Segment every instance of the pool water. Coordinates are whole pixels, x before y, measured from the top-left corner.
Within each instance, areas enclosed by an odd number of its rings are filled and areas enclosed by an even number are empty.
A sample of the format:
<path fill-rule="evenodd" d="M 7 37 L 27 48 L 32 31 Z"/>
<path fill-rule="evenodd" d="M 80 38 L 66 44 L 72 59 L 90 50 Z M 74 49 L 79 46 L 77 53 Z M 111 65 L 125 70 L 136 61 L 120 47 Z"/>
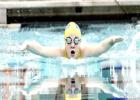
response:
<path fill-rule="evenodd" d="M 28 52 L 23 53 L 19 51 L 21 44 L 25 41 L 30 40 L 34 40 L 38 42 L 43 45 L 51 47 L 64 47 L 64 30 L 67 22 L 53 22 L 33 24 L 28 25 L 20 28 L 21 29 L 15 28 L 10 29 L 6 28 L 0 28 L 0 36 L 1 34 L 0 43 L 0 55 L 1 73 L 4 77 L 9 79 L 11 83 L 16 79 L 20 81 L 24 81 L 25 86 L 9 86 L 8 90 L 3 85 L 3 83 L 7 83 L 3 80 L 1 82 L 1 95 L 5 94 L 3 91 L 9 91 L 10 97 L 16 91 L 23 89 L 28 88 L 30 91 L 32 88 L 32 83 L 36 83 L 35 87 L 36 86 L 41 83 L 44 79 L 50 79 L 57 80 L 61 78 L 64 78 L 68 76 L 74 76 L 76 72 L 79 75 L 83 75 L 89 78 L 89 79 L 93 79 L 97 78 L 99 80 L 103 83 L 112 88 L 112 90 L 117 88 L 121 91 L 123 91 L 126 98 L 140 98 L 140 82 L 139 75 L 140 69 L 140 57 L 139 53 L 140 47 L 140 33 L 138 34 L 140 30 L 140 25 L 133 25 L 133 23 L 121 22 L 123 23 L 108 23 L 82 22 L 77 22 L 80 27 L 82 32 L 82 44 L 97 44 L 108 37 L 116 35 L 124 37 L 124 41 L 116 44 L 110 49 L 105 53 L 98 57 L 90 57 L 78 60 L 71 59 L 67 59 L 62 57 L 51 58 L 47 57 L 48 58 L 41 57 L 32 53 L 27 51 Z M 103 97 L 109 98 L 113 98 L 113 96 L 109 96 L 108 94 L 104 94 L 97 90 L 93 96 L 95 100 L 104 100 Z M 112 78 L 117 80 L 121 79 L 125 82 L 123 85 L 110 83 Z M 9 74 L 5 74 L 5 69 L 9 68 L 13 71 Z M 41 93 L 52 93 L 50 92 L 46 92 L 42 89 Z M 93 92 L 89 87 L 89 93 L 93 93 Z M 2 100 L 7 97 L 0 96 Z M 10 91 L 9 88 L 13 88 L 14 91 Z M 30 100 L 31 98 L 26 97 L 27 100 Z M 39 98 L 43 98 L 39 100 L 44 100 L 42 95 L 42 97 Z M 90 96 L 86 98 L 90 100 Z M 25 70 L 27 70 L 25 74 Z"/>

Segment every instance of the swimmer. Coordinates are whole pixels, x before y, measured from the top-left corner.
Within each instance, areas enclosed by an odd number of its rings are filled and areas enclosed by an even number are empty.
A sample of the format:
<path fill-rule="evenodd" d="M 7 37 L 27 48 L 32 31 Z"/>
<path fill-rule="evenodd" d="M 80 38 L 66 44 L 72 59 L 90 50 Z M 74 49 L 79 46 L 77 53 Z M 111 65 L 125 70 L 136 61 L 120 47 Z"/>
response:
<path fill-rule="evenodd" d="M 87 45 L 85 46 L 81 45 L 82 38 L 81 31 L 78 25 L 74 22 L 70 22 L 66 27 L 64 32 L 64 36 L 65 46 L 63 48 L 55 47 L 46 47 L 42 45 L 37 42 L 33 41 L 28 41 L 24 42 L 21 48 L 22 51 L 27 50 L 31 51 L 31 52 L 44 57 L 64 57 L 69 59 L 74 58 L 72 59 L 77 59 L 87 57 L 95 57 L 99 56 L 103 53 L 110 49 L 113 45 L 123 40 L 123 38 L 119 36 L 113 36 L 106 39 L 102 41 L 102 42 L 95 46 L 93 45 Z M 77 88 L 74 87 L 70 88 L 70 94 L 68 90 L 66 87 L 65 95 L 65 99 L 68 100 L 81 100 L 81 89 L 76 87 Z M 70 95 L 74 93 L 76 89 L 78 89 L 77 98 L 73 95 L 71 95 L 75 97 L 73 97 L 71 99 Z M 104 85 L 103 86 L 104 88 Z"/>
<path fill-rule="evenodd" d="M 44 57 L 65 57 L 70 59 L 71 58 L 77 59 L 87 57 L 95 57 L 99 56 L 103 53 L 110 49 L 113 45 L 123 40 L 123 38 L 119 36 L 113 36 L 106 39 L 102 41 L 102 42 L 95 46 L 96 45 L 90 45 L 82 46 L 81 43 L 82 40 L 81 31 L 78 25 L 74 22 L 70 22 L 66 27 L 64 32 L 64 36 L 65 46 L 63 48 L 55 47 L 46 47 L 42 45 L 35 41 L 28 41 L 24 42 L 21 48 L 22 51 L 27 50 L 31 51 L 31 52 Z"/>

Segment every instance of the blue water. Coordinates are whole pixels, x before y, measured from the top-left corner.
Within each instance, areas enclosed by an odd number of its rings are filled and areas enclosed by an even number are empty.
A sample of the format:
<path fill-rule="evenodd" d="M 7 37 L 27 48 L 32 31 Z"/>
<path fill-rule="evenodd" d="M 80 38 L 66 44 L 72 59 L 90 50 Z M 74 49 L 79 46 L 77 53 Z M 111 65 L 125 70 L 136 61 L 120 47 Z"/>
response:
<path fill-rule="evenodd" d="M 14 28 L 12 29 L 0 28 L 0 36 L 1 34 L 0 43 L 0 57 L 1 55 L 0 62 L 1 66 L 5 67 L 6 68 L 8 67 L 13 69 L 24 68 L 29 68 L 34 69 L 34 68 L 38 70 L 37 75 L 34 75 L 34 71 L 27 76 L 29 77 L 26 77 L 25 81 L 32 82 L 32 80 L 35 76 L 39 76 L 39 79 L 58 79 L 66 77 L 69 75 L 72 76 L 76 73 L 87 76 L 89 78 L 95 78 L 101 79 L 104 83 L 106 80 L 102 75 L 102 67 L 107 64 L 113 64 L 113 66 L 118 66 L 116 67 L 124 66 L 124 69 L 128 67 L 131 67 L 135 65 L 132 63 L 135 62 L 139 62 L 139 54 L 136 53 L 137 57 L 133 54 L 131 54 L 131 49 L 133 49 L 133 47 L 131 48 L 132 43 L 136 41 L 136 43 L 134 46 L 138 49 L 140 49 L 139 47 L 140 43 L 139 39 L 135 40 L 133 39 L 140 30 L 140 25 L 135 26 L 131 23 L 109 23 L 105 24 L 105 23 L 85 22 L 80 22 L 78 23 L 81 29 L 82 33 L 82 43 L 85 44 L 97 44 L 108 37 L 116 35 L 124 37 L 124 41 L 119 43 L 115 45 L 105 53 L 100 56 L 95 58 L 95 57 L 86 58 L 79 60 L 69 60 L 65 58 L 61 57 L 53 58 L 47 58 L 41 57 L 31 53 L 32 52 L 27 52 L 24 54 L 20 52 L 19 51 L 20 46 L 24 41 L 29 40 L 34 40 L 38 42 L 43 45 L 51 47 L 63 47 L 64 45 L 64 39 L 63 35 L 65 27 L 67 23 L 63 22 L 48 22 L 50 23 L 40 24 L 36 24 L 21 28 L 22 29 Z M 136 76 L 139 76 L 138 72 L 134 75 L 134 79 L 132 79 L 133 75 L 132 77 L 129 77 L 129 74 L 136 72 L 136 68 L 138 68 L 139 63 L 137 63 L 133 69 L 134 70 L 130 72 L 125 70 L 122 70 L 127 72 L 122 72 L 124 77 L 124 78 L 132 80 L 132 82 L 134 85 L 137 79 Z M 129 86 L 127 83 L 128 87 L 124 88 L 123 91 L 128 92 L 130 84 Z M 110 75 L 113 75 L 117 73 L 116 69 L 115 71 L 111 71 Z M 133 93 L 127 93 L 132 97 Z M 127 53 L 129 48 L 130 49 L 129 53 Z M 133 89 L 135 92 L 135 86 Z M 131 63 L 130 64 L 130 61 L 134 61 Z M 122 65 L 125 64 L 127 65 Z"/>

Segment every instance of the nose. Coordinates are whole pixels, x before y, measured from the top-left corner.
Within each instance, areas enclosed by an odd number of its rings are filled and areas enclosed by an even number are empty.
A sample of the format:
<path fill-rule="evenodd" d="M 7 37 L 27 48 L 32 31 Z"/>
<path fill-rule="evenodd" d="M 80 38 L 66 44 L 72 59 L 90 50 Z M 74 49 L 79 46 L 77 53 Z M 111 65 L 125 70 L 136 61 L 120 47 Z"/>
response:
<path fill-rule="evenodd" d="M 75 44 L 73 43 L 71 43 L 71 48 L 74 48 L 75 46 Z"/>

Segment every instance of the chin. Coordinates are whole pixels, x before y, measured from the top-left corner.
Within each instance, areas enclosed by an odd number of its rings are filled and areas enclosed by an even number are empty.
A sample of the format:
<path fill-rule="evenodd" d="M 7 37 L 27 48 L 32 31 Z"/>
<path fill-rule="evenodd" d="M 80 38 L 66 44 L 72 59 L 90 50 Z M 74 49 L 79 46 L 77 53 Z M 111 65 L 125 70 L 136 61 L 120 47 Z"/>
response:
<path fill-rule="evenodd" d="M 71 55 L 70 58 L 76 58 L 75 54 L 74 56 L 72 55 Z"/>

